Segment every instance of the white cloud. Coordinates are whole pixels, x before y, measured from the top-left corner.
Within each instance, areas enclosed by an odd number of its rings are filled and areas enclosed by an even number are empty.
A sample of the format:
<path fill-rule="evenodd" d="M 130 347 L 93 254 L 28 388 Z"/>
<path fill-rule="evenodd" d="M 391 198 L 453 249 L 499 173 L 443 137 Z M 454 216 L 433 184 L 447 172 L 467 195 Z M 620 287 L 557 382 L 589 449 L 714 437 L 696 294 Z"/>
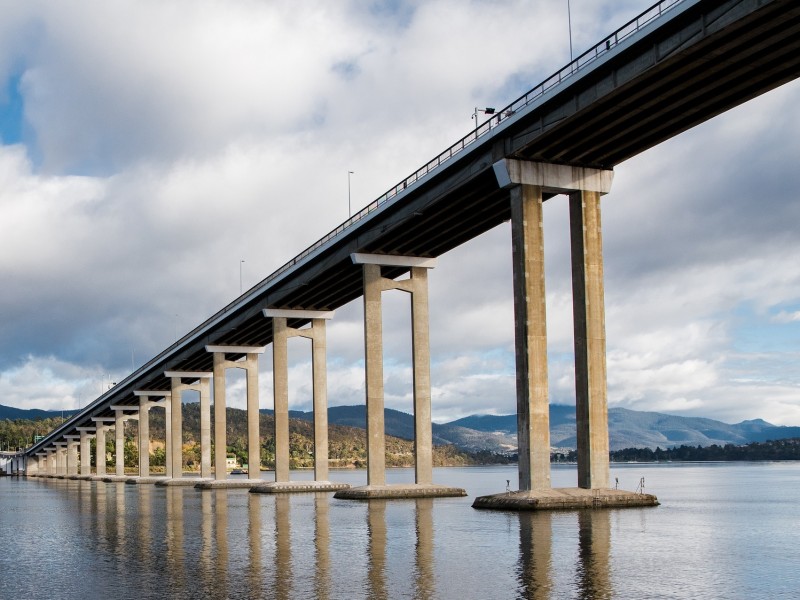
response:
<path fill-rule="evenodd" d="M 352 171 L 353 209 L 360 208 L 468 131 L 474 106 L 503 105 L 562 65 L 568 56 L 565 7 L 550 2 L 441 0 L 398 3 L 396 11 L 357 2 L 239 2 L 172 0 L 156 3 L 4 3 L 0 30 L 0 80 L 21 72 L 25 111 L 25 146 L 0 146 L 0 325 L 0 372 L 4 405 L 73 408 L 80 390 L 91 391 L 93 373 L 125 375 L 132 361 L 139 365 L 238 294 L 240 260 L 246 289 L 347 218 L 347 171 Z M 797 323 L 800 287 L 796 156 L 800 155 L 799 84 L 792 83 L 618 166 L 612 193 L 603 200 L 609 390 L 610 404 L 738 420 L 759 416 L 778 423 L 800 423 L 800 383 L 786 374 L 795 362 L 787 334 L 777 341 L 774 327 Z M 434 415 L 440 421 L 476 412 L 515 411 L 510 231 L 503 225 L 442 257 L 430 276 Z M 551 401 L 573 402 L 571 277 L 566 202 L 561 196 L 544 205 Z M 329 396 L 333 405 L 364 402 L 361 300 L 339 309 L 328 330 Z M 384 316 L 388 406 L 408 409 L 410 388 L 407 296 L 388 297 Z M 649 1 L 572 3 L 576 54 L 650 4 Z M 292 363 L 292 408 L 308 408 L 307 360 L 300 349 Z M 261 406 L 271 406 L 271 365 L 268 353 L 261 362 Z M 231 405 L 243 404 L 242 381 L 230 385 Z"/>

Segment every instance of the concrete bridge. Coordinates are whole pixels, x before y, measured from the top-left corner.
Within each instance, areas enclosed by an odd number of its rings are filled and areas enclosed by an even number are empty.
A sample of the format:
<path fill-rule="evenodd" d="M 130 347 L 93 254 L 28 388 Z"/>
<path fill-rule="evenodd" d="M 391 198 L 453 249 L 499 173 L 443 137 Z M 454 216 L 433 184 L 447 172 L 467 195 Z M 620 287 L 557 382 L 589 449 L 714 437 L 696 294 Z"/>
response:
<path fill-rule="evenodd" d="M 609 489 L 603 270 L 600 198 L 612 190 L 613 169 L 628 158 L 800 75 L 800 4 L 790 0 L 662 0 L 502 110 L 168 348 L 26 451 L 28 475 L 120 478 L 139 483 L 153 482 L 148 462 L 149 410 L 165 407 L 167 474 L 156 481 L 168 485 L 247 486 L 262 492 L 337 490 L 337 497 L 356 498 L 463 495 L 465 491 L 436 485 L 432 480 L 430 365 L 428 334 L 428 284 L 438 256 L 508 220 L 512 223 L 520 492 L 476 499 L 476 506 L 523 509 L 558 506 L 655 504 L 655 497 Z M 578 460 L 578 487 L 553 491 L 550 481 L 542 203 L 560 193 L 569 197 L 572 258 Z M 368 486 L 348 490 L 328 480 L 325 325 L 338 307 L 363 296 L 364 313 L 368 464 Z M 385 485 L 381 292 L 398 288 L 410 294 L 412 306 L 416 483 L 402 486 Z M 247 372 L 248 451 L 250 467 L 260 464 L 257 381 L 259 356 L 270 343 L 273 349 L 276 462 L 275 481 L 225 479 L 225 370 L 236 367 Z M 314 404 L 315 482 L 292 482 L 289 471 L 287 340 L 294 335 L 312 339 Z M 115 475 L 106 474 L 103 459 L 92 468 L 88 459 L 91 436 L 101 449 L 111 428 L 121 450 L 125 421 L 139 420 L 140 462 L 138 478 L 125 477 L 121 453 L 117 453 Z M 182 477 L 182 393 L 191 390 L 200 394 L 201 480 Z M 211 409 L 213 396 L 215 457 L 211 456 Z"/>

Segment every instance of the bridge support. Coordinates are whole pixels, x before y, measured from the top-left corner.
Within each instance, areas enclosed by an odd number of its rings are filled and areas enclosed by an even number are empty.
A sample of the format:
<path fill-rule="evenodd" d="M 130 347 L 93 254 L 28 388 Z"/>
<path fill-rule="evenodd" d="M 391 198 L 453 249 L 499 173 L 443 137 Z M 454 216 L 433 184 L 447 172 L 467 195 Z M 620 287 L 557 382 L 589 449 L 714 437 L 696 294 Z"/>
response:
<path fill-rule="evenodd" d="M 66 476 L 72 478 L 77 478 L 78 474 L 78 450 L 80 435 L 66 435 L 67 442 L 66 451 Z"/>
<path fill-rule="evenodd" d="M 284 309 L 264 309 L 264 316 L 273 320 L 273 364 L 276 466 L 275 482 L 266 483 L 252 489 L 256 493 L 277 493 L 288 492 L 333 491 L 349 488 L 347 484 L 329 482 L 329 457 L 327 403 L 326 332 L 325 321 L 333 317 L 334 312 Z M 288 372 L 288 340 L 292 337 L 303 337 L 311 340 L 312 350 L 312 380 L 314 439 L 314 481 L 292 482 L 289 476 Z M 310 327 L 303 329 L 289 327 L 288 319 L 310 320 Z"/>
<path fill-rule="evenodd" d="M 115 417 L 93 417 L 92 419 L 96 424 L 96 442 L 95 465 L 95 474 L 94 479 L 102 479 L 107 476 L 106 469 L 106 433 L 111 427 L 110 423 L 115 421 Z"/>
<path fill-rule="evenodd" d="M 215 446 L 214 467 L 214 480 L 200 483 L 196 486 L 203 489 L 220 488 L 247 488 L 264 483 L 260 478 L 260 438 L 258 380 L 258 355 L 265 351 L 265 347 L 243 346 L 209 346 L 205 349 L 213 354 L 214 433 Z M 248 480 L 227 480 L 226 374 L 228 368 L 242 368 L 246 374 L 247 437 L 248 441 Z M 230 360 L 228 355 L 239 355 L 243 357 L 239 360 Z"/>
<path fill-rule="evenodd" d="M 138 445 L 139 462 L 138 467 L 139 473 L 137 478 L 127 478 L 126 483 L 155 483 L 164 479 L 164 477 L 150 477 L 150 409 L 159 405 L 163 401 L 165 407 L 169 406 L 170 392 L 157 390 L 153 391 L 143 390 L 136 390 L 133 394 L 139 398 L 138 412 L 139 410 Z M 165 418 L 165 432 L 170 425 Z"/>
<path fill-rule="evenodd" d="M 613 171 L 504 159 L 493 165 L 499 186 L 510 189 L 512 218 L 519 458 L 519 491 L 476 498 L 473 507 L 518 510 L 612 506 L 637 506 L 658 504 L 654 496 L 608 489 L 609 477 L 606 370 L 602 246 L 600 218 L 600 196 L 609 192 L 613 176 Z M 551 490 L 549 456 L 550 450 L 546 339 L 542 201 L 556 194 L 569 195 L 572 266 L 578 456 L 578 488 Z"/>
<path fill-rule="evenodd" d="M 432 480 L 432 442 L 427 270 L 436 266 L 433 258 L 364 254 L 352 254 L 351 258 L 355 264 L 363 265 L 364 287 L 364 322 L 366 385 L 368 486 L 339 491 L 334 497 L 352 499 L 375 498 L 396 498 L 460 496 L 467 495 L 464 489 L 433 485 Z M 411 293 L 412 347 L 415 432 L 415 485 L 387 486 L 385 476 L 385 442 L 382 325 L 382 291 L 394 289 Z M 383 277 L 381 267 L 402 267 L 410 270 L 411 278 L 398 281 Z"/>
<path fill-rule="evenodd" d="M 209 380 L 213 373 L 209 372 L 190 372 L 168 371 L 164 375 L 171 379 L 171 396 L 170 400 L 171 410 L 170 422 L 171 436 L 171 478 L 158 482 L 158 485 L 194 485 L 211 477 L 211 469 L 210 446 L 211 441 L 210 428 L 210 385 Z M 200 441 L 201 451 L 200 480 L 193 478 L 183 479 L 183 464 L 182 405 L 182 392 L 188 390 L 198 391 L 200 395 Z"/>
<path fill-rule="evenodd" d="M 90 440 L 94 436 L 96 429 L 93 427 L 79 427 L 77 428 L 80 433 L 80 469 L 79 474 L 80 478 L 85 479 L 89 478 L 91 475 L 91 459 Z"/>

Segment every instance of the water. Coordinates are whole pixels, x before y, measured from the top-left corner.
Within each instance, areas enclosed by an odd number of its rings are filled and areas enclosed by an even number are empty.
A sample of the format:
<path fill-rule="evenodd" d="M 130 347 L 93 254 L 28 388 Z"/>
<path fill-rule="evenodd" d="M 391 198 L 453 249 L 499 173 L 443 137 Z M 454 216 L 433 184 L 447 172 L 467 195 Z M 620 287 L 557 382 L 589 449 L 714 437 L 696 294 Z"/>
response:
<path fill-rule="evenodd" d="M 189 488 L 43 479 L 0 478 L 0 598 L 112 598 L 116 600 L 148 598 L 539 598 L 712 598 L 716 599 L 797 598 L 800 588 L 800 463 L 624 465 L 611 469 L 624 489 L 634 489 L 643 476 L 649 492 L 657 494 L 663 506 L 655 508 L 519 514 L 476 510 L 470 506 L 474 496 L 503 491 L 507 480 L 516 481 L 515 467 L 435 469 L 435 482 L 467 488 L 469 498 L 359 502 L 333 499 L 331 494 L 263 495 L 240 490 L 199 491 Z M 559 466 L 553 469 L 554 486 L 574 486 L 575 467 Z M 364 471 L 333 471 L 332 479 L 363 485 Z M 390 471 L 390 481 L 411 481 L 414 473 L 404 469 Z"/>

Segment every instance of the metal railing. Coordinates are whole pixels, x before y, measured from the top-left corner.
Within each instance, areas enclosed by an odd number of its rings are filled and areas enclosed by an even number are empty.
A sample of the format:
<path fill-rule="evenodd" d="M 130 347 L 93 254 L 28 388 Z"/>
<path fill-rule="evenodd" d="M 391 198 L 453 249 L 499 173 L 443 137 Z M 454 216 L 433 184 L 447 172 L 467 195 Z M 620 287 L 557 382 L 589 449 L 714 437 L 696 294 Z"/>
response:
<path fill-rule="evenodd" d="M 168 353 L 201 332 L 218 317 L 227 313 L 254 289 L 262 287 L 274 280 L 319 248 L 338 236 L 413 184 L 440 167 L 471 145 L 490 133 L 495 128 L 541 97 L 547 92 L 586 67 L 676 5 L 687 0 L 661 0 L 618 29 L 539 84 L 496 113 L 486 121 L 380 196 L 354 215 L 280 267 L 251 289 L 184 336 L 122 381 L 127 382 L 165 358 Z M 90 411 L 108 395 L 110 391 L 105 393 L 73 417 L 70 421 Z M 59 432 L 60 427 L 46 437 Z"/>
<path fill-rule="evenodd" d="M 599 58 L 623 41 L 676 5 L 686 0 L 661 0 L 621 27 L 552 75 L 501 110 L 489 119 L 404 179 L 350 218 L 283 265 L 258 284 L 259 287 L 273 280 L 319 248 L 371 213 L 411 185 L 441 166 L 503 122 L 542 96 L 553 87 L 561 83 Z"/>

